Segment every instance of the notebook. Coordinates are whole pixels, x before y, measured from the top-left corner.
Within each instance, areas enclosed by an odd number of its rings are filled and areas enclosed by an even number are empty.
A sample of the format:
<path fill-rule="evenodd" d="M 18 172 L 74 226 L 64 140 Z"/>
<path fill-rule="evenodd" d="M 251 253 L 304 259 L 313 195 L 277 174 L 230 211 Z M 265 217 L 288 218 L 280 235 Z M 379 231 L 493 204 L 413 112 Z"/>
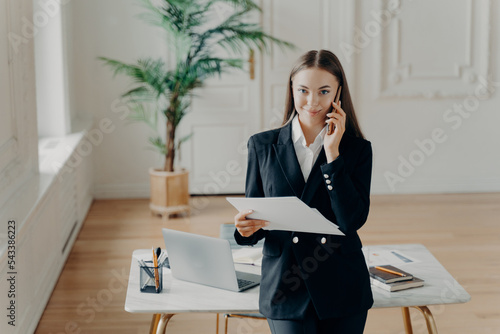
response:
<path fill-rule="evenodd" d="M 387 284 L 380 281 L 371 277 L 370 278 L 372 286 L 376 286 L 388 291 L 392 292 L 397 291 L 404 290 L 412 288 L 420 287 L 424 285 L 424 280 L 417 277 L 414 277 L 410 280 L 396 282 Z"/>
<path fill-rule="evenodd" d="M 162 230 L 170 266 L 173 277 L 182 280 L 228 290 L 235 291 L 243 291 L 258 285 L 260 282 L 260 275 L 236 271 L 234 265 L 232 254 L 228 240 L 216 238 L 184 232 L 163 228 Z"/>
<path fill-rule="evenodd" d="M 411 274 L 391 265 L 382 265 L 384 266 L 379 266 L 405 275 L 401 276 L 377 269 L 376 267 L 370 267 L 369 272 L 371 277 L 380 281 L 384 283 L 394 283 L 394 282 L 410 280 L 414 277 Z"/>

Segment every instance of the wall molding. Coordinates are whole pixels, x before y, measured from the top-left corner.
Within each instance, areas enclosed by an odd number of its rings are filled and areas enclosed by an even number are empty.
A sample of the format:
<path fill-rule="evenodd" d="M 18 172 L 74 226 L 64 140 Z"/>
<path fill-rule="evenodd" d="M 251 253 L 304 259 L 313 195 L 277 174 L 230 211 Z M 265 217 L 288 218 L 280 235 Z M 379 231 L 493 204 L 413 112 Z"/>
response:
<path fill-rule="evenodd" d="M 23 19 L 33 15 L 32 2 L 26 1 L 1 0 L 0 5 L 6 18 L 1 24 L 4 25 L 0 32 L 7 45 L 2 45 L 2 59 L 7 58 L 7 64 L 0 64 L 0 66 L 7 66 L 7 79 L 9 87 L 9 105 L 4 106 L 9 109 L 0 116 L 0 122 L 10 122 L 11 126 L 7 135 L 0 144 L 0 187 L 2 191 L 0 195 L 0 205 L 6 202 L 19 186 L 37 174 L 38 159 L 37 144 L 38 140 L 36 118 L 35 69 L 34 56 L 34 45 L 33 40 L 29 40 L 14 47 L 13 36 L 22 38 L 23 24 Z"/>
<path fill-rule="evenodd" d="M 489 74 L 490 62 L 490 49 L 491 45 L 490 34 L 491 0 L 480 1 L 462 0 L 467 16 L 465 23 L 465 36 L 450 36 L 449 41 L 460 37 L 460 44 L 456 44 L 457 48 L 464 50 L 465 54 L 461 55 L 463 62 L 457 61 L 451 63 L 449 69 L 437 72 L 433 68 L 417 70 L 415 65 L 402 59 L 403 48 L 402 44 L 405 19 L 404 14 L 410 4 L 403 2 L 399 13 L 389 25 L 382 31 L 377 43 L 377 52 L 378 57 L 377 66 L 376 91 L 374 95 L 378 98 L 396 97 L 411 98 L 419 97 L 428 98 L 439 98 L 464 97 L 475 94 L 475 90 L 479 83 L 479 77 L 487 78 Z M 382 11 L 388 11 L 389 0 L 381 0 L 378 7 Z M 430 50 L 422 52 L 433 52 L 439 55 L 439 50 Z M 449 48 L 450 44 L 442 43 L 442 48 Z"/>

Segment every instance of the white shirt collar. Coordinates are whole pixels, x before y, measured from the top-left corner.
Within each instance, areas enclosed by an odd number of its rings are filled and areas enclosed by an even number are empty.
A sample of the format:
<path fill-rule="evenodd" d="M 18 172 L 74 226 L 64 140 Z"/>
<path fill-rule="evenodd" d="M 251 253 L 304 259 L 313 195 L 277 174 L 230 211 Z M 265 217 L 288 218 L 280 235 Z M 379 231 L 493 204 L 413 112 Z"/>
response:
<path fill-rule="evenodd" d="M 298 115 L 295 115 L 292 121 L 292 140 L 295 145 L 300 140 L 300 144 L 304 147 L 308 147 L 307 146 L 306 140 L 301 127 L 299 120 Z M 314 150 L 314 149 L 323 144 L 324 137 L 326 133 L 326 124 L 325 126 L 316 137 L 313 143 L 311 143 L 309 147 Z"/>

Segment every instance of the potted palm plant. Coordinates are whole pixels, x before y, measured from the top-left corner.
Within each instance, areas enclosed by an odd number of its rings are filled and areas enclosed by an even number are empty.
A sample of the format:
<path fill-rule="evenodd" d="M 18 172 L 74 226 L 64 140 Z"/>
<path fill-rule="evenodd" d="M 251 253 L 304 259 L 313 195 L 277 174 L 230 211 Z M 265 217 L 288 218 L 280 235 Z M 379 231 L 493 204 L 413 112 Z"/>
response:
<path fill-rule="evenodd" d="M 159 120 L 165 121 L 166 132 L 162 135 L 150 137 L 149 142 L 166 158 L 162 169 L 150 169 L 151 181 L 151 196 L 150 207 L 153 213 L 165 215 L 189 210 L 188 173 L 184 170 L 176 170 L 174 165 L 176 153 L 182 143 L 190 137 L 176 138 L 176 131 L 180 122 L 189 110 L 194 90 L 202 86 L 206 79 L 219 75 L 231 68 L 243 69 L 245 62 L 242 55 L 254 49 L 266 51 L 272 43 L 282 48 L 290 48 L 294 45 L 263 32 L 258 24 L 248 22 L 249 13 L 261 10 L 252 0 L 139 0 L 146 10 L 140 15 L 145 21 L 164 30 L 168 47 L 175 60 L 169 69 L 164 59 L 145 58 L 131 64 L 103 57 L 99 58 L 114 71 L 114 75 L 121 74 L 129 76 L 135 85 L 121 96 L 132 111 L 131 120 L 144 122 L 156 130 Z M 214 25 L 210 18 L 210 14 L 219 13 L 222 5 L 231 12 Z M 226 57 L 217 56 L 221 48 L 225 49 L 230 56 Z"/>

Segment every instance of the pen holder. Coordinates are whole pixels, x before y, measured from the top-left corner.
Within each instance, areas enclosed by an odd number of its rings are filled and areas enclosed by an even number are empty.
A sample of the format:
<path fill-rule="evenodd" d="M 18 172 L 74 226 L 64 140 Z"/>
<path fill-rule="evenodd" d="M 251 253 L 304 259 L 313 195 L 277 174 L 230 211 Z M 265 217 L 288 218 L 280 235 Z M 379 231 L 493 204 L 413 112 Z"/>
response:
<path fill-rule="evenodd" d="M 139 266 L 140 270 L 140 291 L 148 293 L 161 293 L 163 286 L 163 272 L 162 267 L 155 267 L 150 261 L 145 261 L 146 266 Z M 159 290 L 156 289 L 156 284 L 155 275 L 158 275 L 158 280 Z"/>

